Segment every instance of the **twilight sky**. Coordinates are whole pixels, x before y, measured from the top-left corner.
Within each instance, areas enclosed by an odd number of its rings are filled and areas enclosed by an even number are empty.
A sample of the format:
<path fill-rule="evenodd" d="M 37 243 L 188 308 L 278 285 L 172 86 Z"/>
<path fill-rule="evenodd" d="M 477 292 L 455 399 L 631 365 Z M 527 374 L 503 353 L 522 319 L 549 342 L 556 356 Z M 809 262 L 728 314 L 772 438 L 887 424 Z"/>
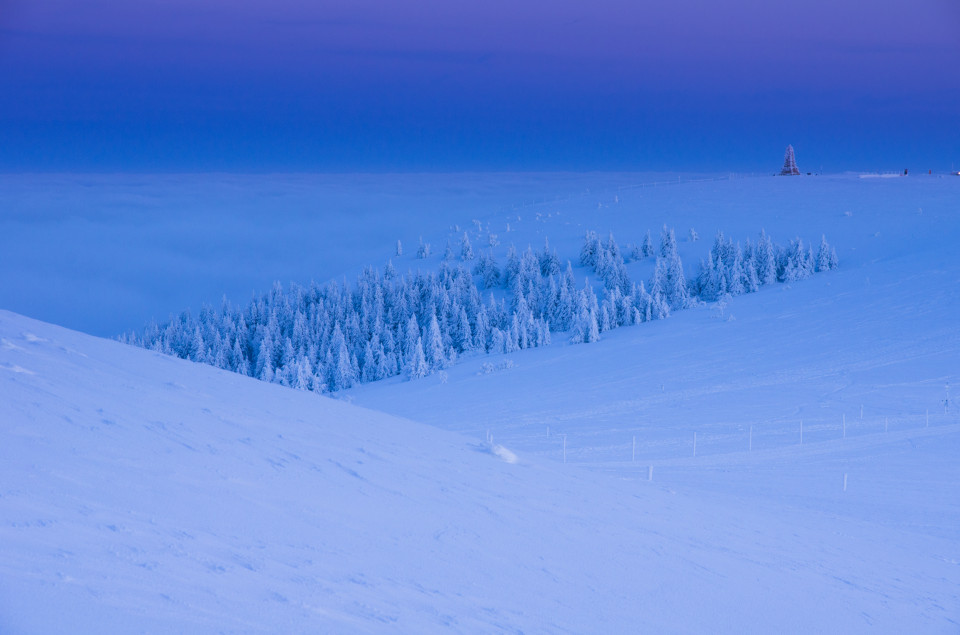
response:
<path fill-rule="evenodd" d="M 313 170 L 342 171 L 610 169 L 774 171 L 791 142 L 803 169 L 945 169 L 960 162 L 960 6 L 956 0 L 806 0 L 786 4 L 764 0 L 643 2 L 639 0 L 442 0 L 315 2 L 281 0 L 0 0 L 0 171 L 95 170 Z"/>

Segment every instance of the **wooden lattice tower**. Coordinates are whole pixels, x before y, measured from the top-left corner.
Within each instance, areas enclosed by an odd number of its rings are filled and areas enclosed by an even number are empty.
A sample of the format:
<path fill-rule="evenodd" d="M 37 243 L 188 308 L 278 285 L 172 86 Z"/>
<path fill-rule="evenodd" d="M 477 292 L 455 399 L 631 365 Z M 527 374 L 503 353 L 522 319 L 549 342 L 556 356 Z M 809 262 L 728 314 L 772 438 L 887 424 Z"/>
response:
<path fill-rule="evenodd" d="M 784 164 L 780 174 L 783 175 L 800 175 L 800 172 L 796 164 L 794 152 L 792 145 L 788 145 L 785 152 Z"/>

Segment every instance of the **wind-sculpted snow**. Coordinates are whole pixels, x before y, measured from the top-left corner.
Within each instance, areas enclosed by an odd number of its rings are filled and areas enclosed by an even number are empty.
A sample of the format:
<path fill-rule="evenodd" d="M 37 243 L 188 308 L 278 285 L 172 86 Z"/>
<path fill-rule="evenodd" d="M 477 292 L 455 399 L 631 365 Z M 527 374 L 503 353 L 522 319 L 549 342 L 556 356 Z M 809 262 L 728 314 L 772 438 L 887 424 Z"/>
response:
<path fill-rule="evenodd" d="M 0 632 L 16 634 L 134 632 L 170 633 L 381 632 L 860 632 L 875 629 L 896 632 L 948 632 L 955 628 L 960 572 L 954 539 L 848 519 L 834 512 L 771 502 L 750 491 L 697 494 L 695 488 L 612 478 L 516 452 L 508 441 L 465 437 L 354 406 L 0 312 L 0 363 L 30 371 L 0 377 L 0 545 Z M 910 436 L 917 468 L 936 448 L 957 450 L 957 427 Z M 851 494 L 864 485 L 851 479 Z"/>

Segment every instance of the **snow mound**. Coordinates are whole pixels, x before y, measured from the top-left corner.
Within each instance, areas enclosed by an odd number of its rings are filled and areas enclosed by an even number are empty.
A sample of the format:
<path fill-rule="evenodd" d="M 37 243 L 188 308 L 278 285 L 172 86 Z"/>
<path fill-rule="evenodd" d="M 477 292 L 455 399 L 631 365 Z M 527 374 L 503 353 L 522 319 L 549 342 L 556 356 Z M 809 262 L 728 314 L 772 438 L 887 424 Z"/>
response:
<path fill-rule="evenodd" d="M 501 445 L 497 444 L 492 446 L 491 451 L 493 454 L 502 460 L 507 463 L 517 463 L 518 459 L 516 455 L 513 452 Z"/>

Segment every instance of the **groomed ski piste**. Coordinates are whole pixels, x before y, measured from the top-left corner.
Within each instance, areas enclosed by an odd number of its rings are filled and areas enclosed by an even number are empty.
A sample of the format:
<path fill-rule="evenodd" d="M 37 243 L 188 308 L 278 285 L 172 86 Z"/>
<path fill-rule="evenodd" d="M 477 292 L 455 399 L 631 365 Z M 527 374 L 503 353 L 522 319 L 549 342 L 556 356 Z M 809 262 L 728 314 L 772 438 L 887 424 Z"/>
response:
<path fill-rule="evenodd" d="M 441 246 L 476 221 L 506 246 L 539 248 L 546 236 L 564 259 L 574 259 L 587 229 L 633 243 L 665 223 L 675 228 L 689 277 L 718 230 L 737 241 L 755 237 L 761 228 L 781 242 L 800 236 L 808 244 L 825 234 L 839 254 L 840 268 L 797 282 L 676 312 L 667 319 L 611 330 L 597 343 L 575 345 L 557 333 L 549 346 L 499 355 L 472 355 L 422 379 L 390 378 L 326 396 L 297 391 L 5 312 L 0 318 L 0 633 L 206 632 L 956 632 L 960 626 L 960 413 L 952 399 L 960 390 L 960 265 L 954 256 L 960 231 L 960 177 L 861 178 L 851 176 L 671 179 L 638 175 L 585 175 L 556 196 L 561 179 L 533 178 L 526 198 L 518 194 L 518 176 L 441 176 L 431 205 L 406 217 L 403 234 L 368 247 L 363 225 L 340 237 L 368 260 L 381 251 L 401 271 L 440 263 L 413 257 L 418 237 Z M 58 272 L 70 268 L 42 243 L 55 228 L 21 222 L 5 240 L 33 244 Z M 98 196 L 142 203 L 128 181 L 103 179 Z M 184 191 L 142 180 L 154 208 Z M 125 226 L 119 215 L 108 243 L 127 233 L 135 244 L 145 220 Z M 4 260 L 5 281 L 30 264 L 26 245 L 23 260 Z M 133 261 L 130 270 L 147 286 L 156 266 Z M 366 213 L 396 214 L 396 208 L 370 196 Z M 372 177 L 343 177 L 343 190 L 367 188 Z M 237 221 L 249 228 L 272 220 L 249 213 Z M 285 191 L 282 179 L 242 187 Z M 383 177 L 385 189 L 402 190 L 404 177 Z M 64 177 L 57 190 L 69 201 L 75 182 Z M 398 238 L 408 246 L 406 260 L 390 253 Z M 222 212 L 213 196 L 203 225 Z M 637 280 L 650 275 L 642 264 L 630 267 Z M 173 262 L 176 248 L 149 257 Z"/>

